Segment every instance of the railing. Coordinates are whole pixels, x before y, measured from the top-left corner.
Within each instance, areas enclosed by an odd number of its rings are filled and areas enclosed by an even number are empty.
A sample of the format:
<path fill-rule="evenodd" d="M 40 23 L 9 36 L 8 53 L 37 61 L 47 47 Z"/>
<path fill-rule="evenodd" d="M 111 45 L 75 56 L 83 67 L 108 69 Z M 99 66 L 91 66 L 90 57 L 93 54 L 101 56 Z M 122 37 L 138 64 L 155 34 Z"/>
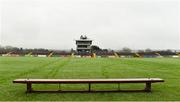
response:
<path fill-rule="evenodd" d="M 91 45 L 91 43 L 75 43 L 78 45 Z"/>
<path fill-rule="evenodd" d="M 79 47 L 76 49 L 90 49 L 90 47 Z"/>

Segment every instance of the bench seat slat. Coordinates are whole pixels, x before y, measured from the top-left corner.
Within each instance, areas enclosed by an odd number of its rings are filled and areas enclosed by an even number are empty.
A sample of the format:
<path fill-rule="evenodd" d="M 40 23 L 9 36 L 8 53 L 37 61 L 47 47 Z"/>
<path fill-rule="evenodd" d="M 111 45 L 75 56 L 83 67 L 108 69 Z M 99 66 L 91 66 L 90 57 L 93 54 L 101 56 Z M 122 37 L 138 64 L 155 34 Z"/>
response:
<path fill-rule="evenodd" d="M 15 83 L 136 83 L 151 82 L 151 83 L 158 82 L 164 82 L 164 80 L 159 78 L 127 78 L 125 79 L 17 79 L 12 82 Z"/>

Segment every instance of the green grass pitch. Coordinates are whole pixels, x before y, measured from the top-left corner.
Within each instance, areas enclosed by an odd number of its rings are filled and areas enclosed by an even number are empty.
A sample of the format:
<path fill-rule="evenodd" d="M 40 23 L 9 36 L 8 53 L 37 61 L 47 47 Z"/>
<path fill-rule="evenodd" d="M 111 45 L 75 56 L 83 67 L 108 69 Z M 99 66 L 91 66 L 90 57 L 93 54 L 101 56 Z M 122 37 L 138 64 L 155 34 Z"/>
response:
<path fill-rule="evenodd" d="M 22 100 L 23 101 L 65 101 L 82 101 L 80 100 L 87 101 L 91 101 L 95 100 L 97 101 L 124 100 L 144 100 L 142 101 L 150 100 L 157 101 L 180 100 L 180 59 L 176 58 L 61 58 L 57 57 L 51 58 L 26 57 L 25 57 L 0 57 L 0 101 L 10 100 L 9 101 L 15 100 L 18 101 Z M 152 92 L 150 93 L 139 92 L 127 93 L 123 92 L 115 93 L 111 92 L 103 93 L 35 93 L 27 94 L 25 93 L 26 85 L 22 84 L 13 84 L 12 81 L 18 78 L 75 78 L 73 79 L 80 78 L 140 78 L 143 77 L 158 77 L 163 79 L 166 81 L 163 83 L 158 83 L 152 84 Z M 63 89 L 84 89 L 84 90 L 88 88 L 88 86 L 84 84 L 72 85 L 63 84 L 61 87 Z M 91 86 L 94 89 L 116 89 L 118 85 L 114 84 L 105 84 L 101 85 L 95 84 Z M 143 88 L 145 85 L 137 84 L 121 84 L 120 87 L 125 89 L 138 88 Z M 42 89 L 58 89 L 58 85 L 34 85 L 33 88 Z"/>

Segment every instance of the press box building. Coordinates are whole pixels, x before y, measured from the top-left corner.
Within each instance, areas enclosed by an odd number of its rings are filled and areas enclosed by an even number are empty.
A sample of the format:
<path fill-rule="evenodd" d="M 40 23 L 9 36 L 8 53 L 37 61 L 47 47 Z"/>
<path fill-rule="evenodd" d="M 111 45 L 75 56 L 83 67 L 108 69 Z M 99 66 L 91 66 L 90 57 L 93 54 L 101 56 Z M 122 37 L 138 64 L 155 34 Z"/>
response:
<path fill-rule="evenodd" d="M 80 39 L 76 40 L 76 50 L 78 54 L 86 54 L 91 52 L 91 50 L 92 40 L 87 38 L 86 36 L 82 36 L 81 34 Z"/>

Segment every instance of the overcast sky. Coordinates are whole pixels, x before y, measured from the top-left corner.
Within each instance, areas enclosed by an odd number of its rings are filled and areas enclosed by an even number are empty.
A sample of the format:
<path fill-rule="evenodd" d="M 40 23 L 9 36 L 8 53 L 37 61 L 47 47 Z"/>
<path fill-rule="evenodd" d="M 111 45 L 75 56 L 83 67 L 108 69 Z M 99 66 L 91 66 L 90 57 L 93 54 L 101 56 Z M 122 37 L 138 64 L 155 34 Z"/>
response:
<path fill-rule="evenodd" d="M 93 40 L 93 44 L 97 45 L 102 48 L 120 49 L 123 47 L 128 47 L 134 49 L 144 49 L 148 48 L 155 49 L 180 49 L 180 4 L 179 0 L 0 0 L 0 15 L 1 19 L 0 24 L 0 36 L 0 45 L 9 45 L 18 47 L 31 48 L 38 48 L 61 49 L 67 49 L 76 48 L 74 39 L 79 39 L 80 35 L 86 35 Z"/>

